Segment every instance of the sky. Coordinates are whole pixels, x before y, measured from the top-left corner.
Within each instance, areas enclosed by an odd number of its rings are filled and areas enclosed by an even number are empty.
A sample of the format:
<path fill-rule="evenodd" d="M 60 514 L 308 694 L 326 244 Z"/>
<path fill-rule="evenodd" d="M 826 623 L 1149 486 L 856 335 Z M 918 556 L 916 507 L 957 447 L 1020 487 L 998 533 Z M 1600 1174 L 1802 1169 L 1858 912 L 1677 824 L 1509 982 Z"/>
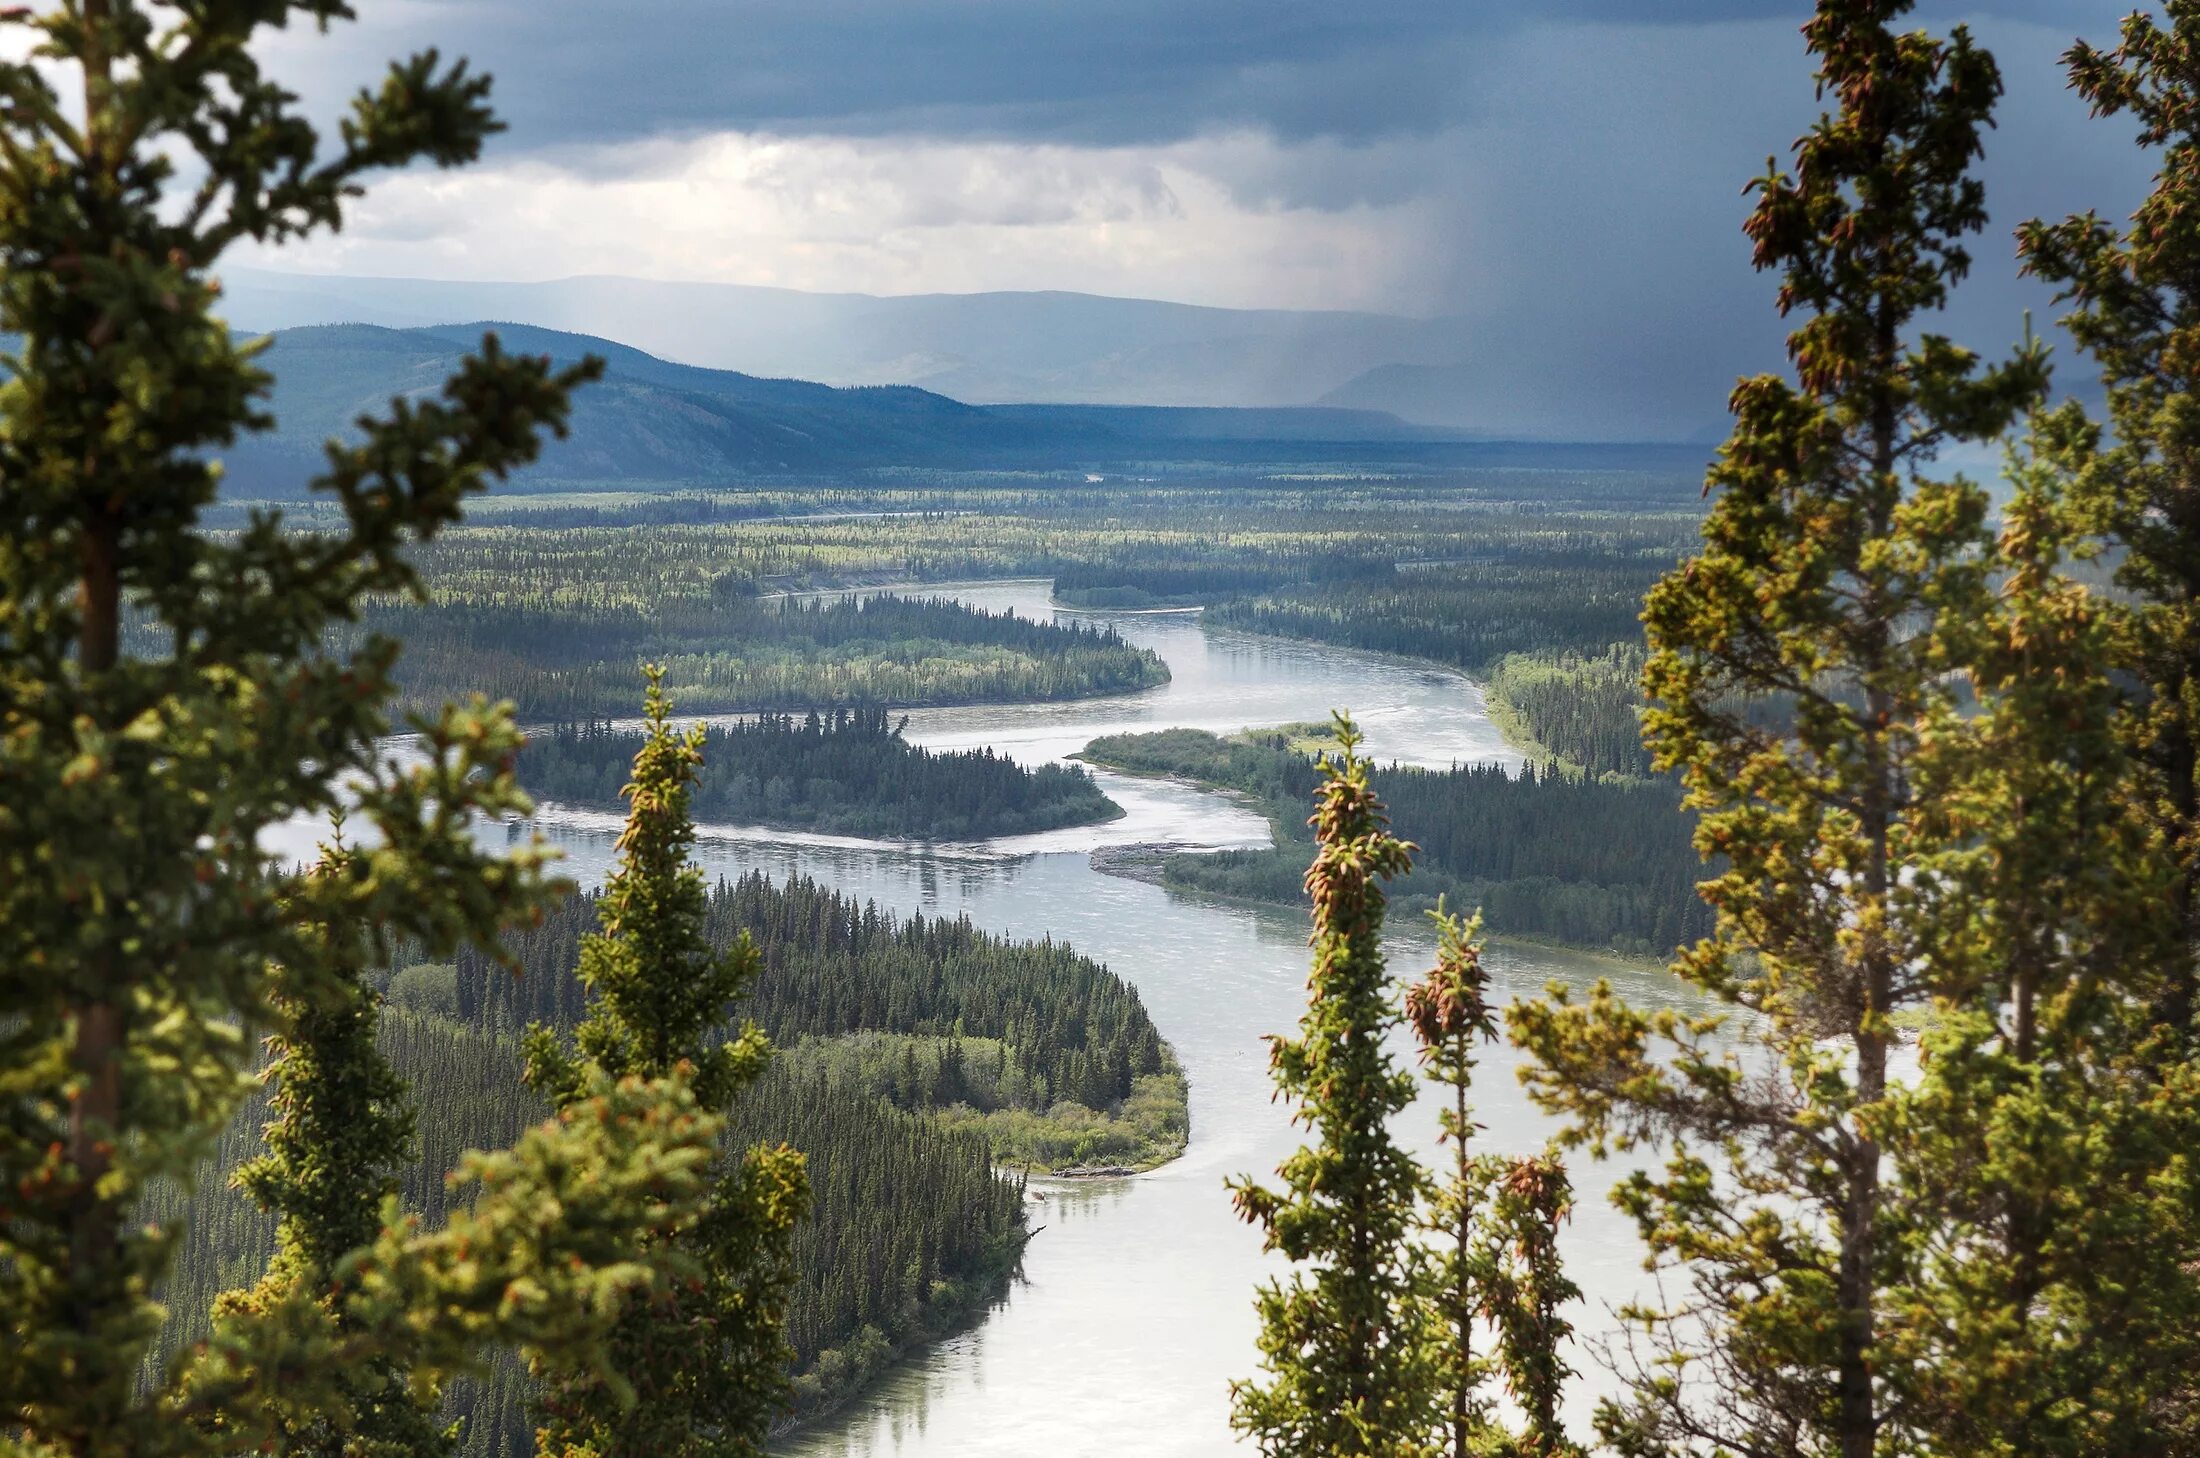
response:
<path fill-rule="evenodd" d="M 435 44 L 489 69 L 508 130 L 472 170 L 411 173 L 380 182 L 339 237 L 249 261 L 298 270 L 476 279 L 546 279 L 591 272 L 876 293 L 1057 288 L 1219 305 L 1371 310 L 1457 319 L 1479 347 L 1521 357 L 1524 369 L 1586 371 L 1615 391 L 1716 380 L 1775 361 L 1782 329 L 1740 234 L 1744 182 L 1790 144 L 1818 110 L 1798 29 L 1810 7 L 1788 0 L 630 0 L 368 0 L 364 22 L 328 39 L 291 34 L 276 46 L 275 69 L 324 105 L 370 77 L 375 58 Z M 2065 87 L 2058 57 L 2076 34 L 2107 42 L 2129 0 L 1985 0 L 1919 8 L 1920 25 L 1968 24 L 2001 61 L 2008 89 L 1984 167 L 1993 219 L 1949 324 L 1956 337 L 1989 349 L 2017 338 L 2025 309 L 2050 318 L 2052 296 L 2017 275 L 2008 233 L 2025 216 L 2130 211 L 2150 171 L 2125 122 L 2092 120 Z"/>

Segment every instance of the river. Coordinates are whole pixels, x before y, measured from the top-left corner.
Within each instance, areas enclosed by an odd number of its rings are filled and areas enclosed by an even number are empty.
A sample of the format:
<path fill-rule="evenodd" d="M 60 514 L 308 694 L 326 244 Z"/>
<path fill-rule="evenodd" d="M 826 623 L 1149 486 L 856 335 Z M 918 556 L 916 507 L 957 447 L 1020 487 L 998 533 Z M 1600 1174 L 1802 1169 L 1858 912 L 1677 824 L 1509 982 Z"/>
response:
<path fill-rule="evenodd" d="M 1230 1208 L 1224 1177 L 1272 1170 L 1297 1135 L 1271 1100 L 1263 1035 L 1292 1027 L 1302 1007 L 1307 955 L 1303 914 L 1201 900 L 1091 870 L 1087 854 L 1098 845 L 1161 842 L 1213 847 L 1268 844 L 1266 823 L 1230 799 L 1180 785 L 1101 773 L 1102 785 L 1128 812 L 1111 824 L 966 846 L 888 844 L 769 831 L 703 827 L 697 857 L 712 873 L 806 874 L 895 910 L 968 915 L 985 929 L 1025 938 L 1051 936 L 1103 961 L 1137 987 L 1190 1077 L 1192 1133 L 1186 1156 L 1146 1176 L 1086 1182 L 1033 1182 L 1032 1239 L 1019 1282 L 979 1324 L 917 1355 L 840 1413 L 782 1443 L 786 1458 L 975 1458 L 979 1455 L 1207 1455 L 1230 1448 L 1228 1381 L 1255 1374 L 1253 1289 L 1274 1267 Z M 1100 733 L 1185 726 L 1221 731 L 1354 712 L 1376 757 L 1426 765 L 1518 761 L 1489 722 L 1476 686 L 1454 673 L 1362 653 L 1205 630 L 1190 613 L 1080 614 L 1162 654 L 1173 674 L 1170 684 L 1138 694 L 1068 703 L 912 711 L 909 738 L 932 747 L 990 746 L 1029 764 L 1063 758 Z M 1605 1202 L 1610 1169 L 1582 1166 L 1578 1210 L 1563 1239 L 1570 1272 L 1589 1296 L 1572 1314 L 1584 1331 L 1608 1326 L 1607 1304 L 1634 1293 L 1643 1279 L 1634 1231 Z M 1559 977 L 1579 986 L 1608 975 L 1638 1004 L 1677 1004 L 1686 990 L 1659 971 L 1552 950 L 1498 946 L 1488 956 L 1500 1004 Z M 1510 1050 L 1492 1049 L 1476 1094 L 1485 1148 L 1526 1153 L 1539 1147 L 1550 1130 L 1519 1091 Z M 567 849 L 570 872 L 593 884 L 608 861 L 615 816 L 545 807 L 536 826 Z M 1052 616 L 1043 581 L 924 589 L 1042 619 Z M 1434 943 L 1417 925 L 1394 927 L 1392 965 L 1416 974 L 1428 964 Z M 1577 1424 L 1601 1383 L 1586 1353 L 1578 1353 Z"/>

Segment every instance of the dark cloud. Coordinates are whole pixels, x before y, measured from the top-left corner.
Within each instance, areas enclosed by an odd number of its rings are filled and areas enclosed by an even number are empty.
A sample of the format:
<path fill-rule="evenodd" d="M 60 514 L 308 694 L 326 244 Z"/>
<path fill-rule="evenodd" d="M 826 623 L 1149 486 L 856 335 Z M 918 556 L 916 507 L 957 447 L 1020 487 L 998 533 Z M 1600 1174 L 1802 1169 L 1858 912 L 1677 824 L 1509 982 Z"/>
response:
<path fill-rule="evenodd" d="M 433 40 L 477 59 L 498 76 L 499 104 L 525 147 L 569 145 L 728 129 L 864 135 L 905 134 L 1106 144 L 1155 143 L 1237 126 L 1262 130 L 1288 141 L 1321 137 L 1353 142 L 1440 131 L 1476 110 L 1488 55 L 1533 26 L 1620 24 L 1678 29 L 1751 21 L 1799 23 L 1810 7 L 1790 0 L 1490 0 L 1020 0 L 662 0 L 618 5 L 594 0 L 439 0 L 393 9 L 366 8 L 372 38 L 400 45 Z M 1945 12 L 2033 20 L 2107 32 L 2126 0 L 1993 0 Z"/>
<path fill-rule="evenodd" d="M 1782 329 L 1740 236 L 1743 183 L 1790 143 L 1818 111 L 1797 29 L 1808 0 L 1105 0 L 496 0 L 430 0 L 393 10 L 372 8 L 351 57 L 433 42 L 474 57 L 498 76 L 498 105 L 513 127 L 494 151 L 586 174 L 633 173 L 673 139 L 716 132 L 1142 147 L 1199 143 L 1200 164 L 1240 207 L 1263 211 L 1416 207 L 1440 220 L 1426 274 L 1390 304 L 1458 320 L 1461 360 L 1528 419 L 1558 400 L 1596 401 L 1605 434 L 1666 434 L 1715 421 L 1735 374 L 1778 364 Z M 2001 60 L 2009 89 L 1984 168 L 1995 218 L 1946 328 L 1964 342 L 1996 351 L 2018 336 L 2027 309 L 2044 325 L 2056 306 L 2015 267 L 2009 231 L 2023 218 L 2092 208 L 2121 215 L 2139 198 L 2150 166 L 2121 122 L 2092 122 L 2066 88 L 2058 57 L 2075 34 L 2109 41 L 2132 0 L 1961 0 L 1922 7 L 1920 25 L 1971 24 Z M 935 200 L 942 215 L 1012 222 L 1039 204 L 1009 196 Z M 1139 294 L 1185 296 L 1159 271 Z M 1275 143 L 1232 147 L 1234 135 Z"/>

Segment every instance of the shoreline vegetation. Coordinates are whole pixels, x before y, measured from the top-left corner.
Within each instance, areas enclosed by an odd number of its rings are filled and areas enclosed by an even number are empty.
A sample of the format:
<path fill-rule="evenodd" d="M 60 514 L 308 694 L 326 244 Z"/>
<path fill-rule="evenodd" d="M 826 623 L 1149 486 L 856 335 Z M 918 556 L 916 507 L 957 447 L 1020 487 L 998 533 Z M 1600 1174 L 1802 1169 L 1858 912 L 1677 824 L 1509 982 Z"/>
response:
<path fill-rule="evenodd" d="M 449 572 L 427 603 L 379 602 L 368 609 L 358 632 L 382 632 L 404 640 L 400 702 L 414 708 L 473 692 L 514 701 L 523 719 L 576 721 L 629 714 L 639 664 L 651 660 L 664 666 L 667 695 L 687 714 L 709 714 L 841 708 L 893 709 L 987 703 L 1050 702 L 1137 692 L 1169 681 L 1161 658 L 1102 625 L 1044 623 L 926 595 L 752 596 L 744 578 L 717 577 L 702 585 L 644 578 L 624 588 L 583 594 L 528 590 L 499 578 L 510 552 L 486 552 L 461 575 Z M 578 559 L 565 564 L 580 572 L 597 568 Z M 525 583 L 524 563 L 509 567 Z"/>
<path fill-rule="evenodd" d="M 1440 772 L 1394 765 L 1374 771 L 1374 783 L 1402 837 L 1421 845 L 1414 870 L 1393 887 L 1392 902 L 1404 909 L 1481 906 L 1494 931 L 1523 940 L 1653 959 L 1702 934 L 1709 912 L 1693 892 L 1701 870 L 1674 787 L 1659 781 L 1575 778 L 1525 767 L 1516 778 L 1497 768 L 1469 766 Z M 1101 737 L 1088 744 L 1078 758 L 1120 772 L 1170 776 L 1245 797 L 1267 816 L 1277 844 L 1267 849 L 1113 855 L 1093 861 L 1096 868 L 1182 890 L 1271 905 L 1304 906 L 1303 876 L 1310 840 L 1302 815 L 1319 775 L 1314 756 L 1326 747 L 1325 727 L 1300 724 L 1223 736 L 1187 729 Z"/>
<path fill-rule="evenodd" d="M 933 752 L 905 739 L 906 717 L 895 723 L 884 709 L 858 708 L 795 716 L 768 712 L 743 722 L 706 726 L 703 765 L 691 793 L 691 814 L 702 823 L 757 825 L 860 837 L 936 841 L 971 841 L 1110 822 L 1125 814 L 1082 767 L 1050 764 L 1031 769 L 988 749 Z M 558 725 L 530 736 L 516 768 L 522 786 L 535 798 L 598 809 L 621 809 L 621 791 L 645 733 L 599 721 Z"/>

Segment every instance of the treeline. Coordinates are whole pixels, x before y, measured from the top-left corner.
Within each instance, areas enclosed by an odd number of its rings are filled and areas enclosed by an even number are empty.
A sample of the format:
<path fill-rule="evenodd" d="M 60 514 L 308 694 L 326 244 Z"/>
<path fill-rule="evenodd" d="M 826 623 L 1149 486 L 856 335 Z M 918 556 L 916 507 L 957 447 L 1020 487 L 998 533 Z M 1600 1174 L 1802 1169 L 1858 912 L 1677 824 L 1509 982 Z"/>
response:
<path fill-rule="evenodd" d="M 1137 1078 L 1167 1070 L 1166 1049 L 1136 990 L 1095 961 L 1051 940 L 1015 941 L 980 930 L 966 918 L 900 917 L 800 876 L 778 885 L 755 871 L 712 888 L 703 932 L 712 945 L 729 945 L 745 930 L 763 953 L 763 969 L 739 1009 L 779 1042 L 868 1031 L 1000 1039 L 1005 1045 L 1012 1105 L 1041 1111 L 1063 1099 L 1103 1112 L 1131 1095 Z M 536 926 L 508 933 L 504 947 L 528 972 L 518 979 L 479 952 L 462 952 L 456 963 L 454 996 L 461 1021 L 493 1032 L 514 1033 L 536 1022 L 567 1026 L 580 1015 L 584 992 L 575 975 L 580 937 L 596 930 L 596 900 L 584 894 L 564 901 Z"/>
<path fill-rule="evenodd" d="M 1653 773 L 1651 756 L 1642 743 L 1641 724 L 1643 654 L 1633 643 L 1614 643 L 1604 654 L 1508 654 L 1486 671 L 1490 713 L 1510 739 L 1528 749 L 1531 756 L 1554 760 L 1571 770 L 1592 775 L 1647 776 Z"/>
<path fill-rule="evenodd" d="M 705 729 L 703 769 L 690 797 L 691 812 L 702 821 L 780 826 L 859 836 L 973 840 L 1100 822 L 1122 814 L 1082 769 L 1053 763 L 1031 770 L 989 749 L 935 752 L 910 744 L 883 708 L 835 709 L 802 717 L 767 712 L 753 719 Z M 563 725 L 531 736 L 517 763 L 521 783 L 537 798 L 614 809 L 645 734 L 593 721 Z"/>
<path fill-rule="evenodd" d="M 644 605 L 618 593 L 577 592 L 534 599 L 445 591 L 429 604 L 381 603 L 366 613 L 365 627 L 400 637 L 407 647 L 399 669 L 405 703 L 418 707 L 475 692 L 512 700 L 529 717 L 580 719 L 630 711 L 641 663 L 654 660 L 667 667 L 666 690 L 684 711 L 705 713 L 840 706 L 904 707 L 935 704 L 1065 699 L 1132 691 L 1168 681 L 1160 658 L 1105 627 L 1046 624 L 941 599 L 886 595 L 787 600 L 753 598 L 748 578 L 725 575 L 701 592 Z"/>
<path fill-rule="evenodd" d="M 959 1128 L 894 1107 L 812 1059 L 779 1059 L 733 1106 L 722 1140 L 728 1150 L 785 1142 L 803 1151 L 811 1187 L 811 1213 L 796 1229 L 788 1336 L 796 1354 L 796 1417 L 813 1412 L 857 1388 L 900 1349 L 962 1319 L 995 1295 L 1022 1242 L 1021 1191 L 998 1174 L 983 1130 Z M 418 1108 L 415 1161 L 402 1171 L 403 1198 L 432 1228 L 448 1219 L 453 1201 L 441 1175 L 467 1149 L 503 1147 L 547 1114 L 543 1102 L 522 1083 L 515 1040 L 391 1007 L 384 1014 L 378 1045 L 411 1086 Z M 175 1346 L 201 1336 L 213 1296 L 249 1283 L 273 1251 L 274 1221 L 229 1184 L 229 1175 L 257 1150 L 267 1108 L 264 1091 L 246 1105 L 199 1173 L 189 1222 L 163 1296 L 176 1318 L 168 1339 Z M 525 1375 L 508 1365 L 455 1388 L 447 1415 L 466 1420 L 460 1458 L 526 1458 L 535 1451 Z M 172 1191 L 147 1211 L 148 1217 L 171 1215 L 182 1208 L 180 1193 Z"/>
<path fill-rule="evenodd" d="M 1509 654 L 1547 650 L 1600 655 L 1612 644 L 1639 640 L 1642 596 L 1673 560 L 1670 555 L 1583 550 L 1527 550 L 1492 559 L 1420 567 L 1398 572 L 1388 582 L 1364 581 L 1284 589 L 1210 607 L 1206 620 L 1220 626 L 1431 659 L 1479 672 Z"/>
<path fill-rule="evenodd" d="M 1394 901 L 1431 906 L 1440 897 L 1462 911 L 1479 905 L 1496 933 L 1646 954 L 1662 954 L 1709 931 L 1711 914 L 1693 891 L 1704 874 L 1674 787 L 1662 781 L 1585 780 L 1548 769 L 1509 775 L 1496 767 L 1470 766 L 1441 771 L 1396 766 L 1372 771 L 1372 783 L 1400 836 L 1420 846 L 1412 873 L 1395 884 Z M 1276 849 L 1171 855 L 1163 864 L 1163 881 L 1181 888 L 1285 904 L 1301 903 L 1309 837 L 1304 821 L 1321 769 L 1283 734 L 1250 734 L 1227 740 L 1199 730 L 1097 739 L 1084 753 L 1096 763 L 1142 772 L 1178 774 L 1257 797 L 1279 831 Z"/>
<path fill-rule="evenodd" d="M 1061 603 L 1084 608 L 1139 608 L 1200 605 L 1224 598 L 1271 590 L 1282 586 L 1387 579 L 1395 574 L 1395 565 L 1388 556 L 1371 557 L 1363 552 L 1281 553 L 1267 560 L 1145 560 L 1070 564 L 1054 573 L 1052 596 Z"/>

